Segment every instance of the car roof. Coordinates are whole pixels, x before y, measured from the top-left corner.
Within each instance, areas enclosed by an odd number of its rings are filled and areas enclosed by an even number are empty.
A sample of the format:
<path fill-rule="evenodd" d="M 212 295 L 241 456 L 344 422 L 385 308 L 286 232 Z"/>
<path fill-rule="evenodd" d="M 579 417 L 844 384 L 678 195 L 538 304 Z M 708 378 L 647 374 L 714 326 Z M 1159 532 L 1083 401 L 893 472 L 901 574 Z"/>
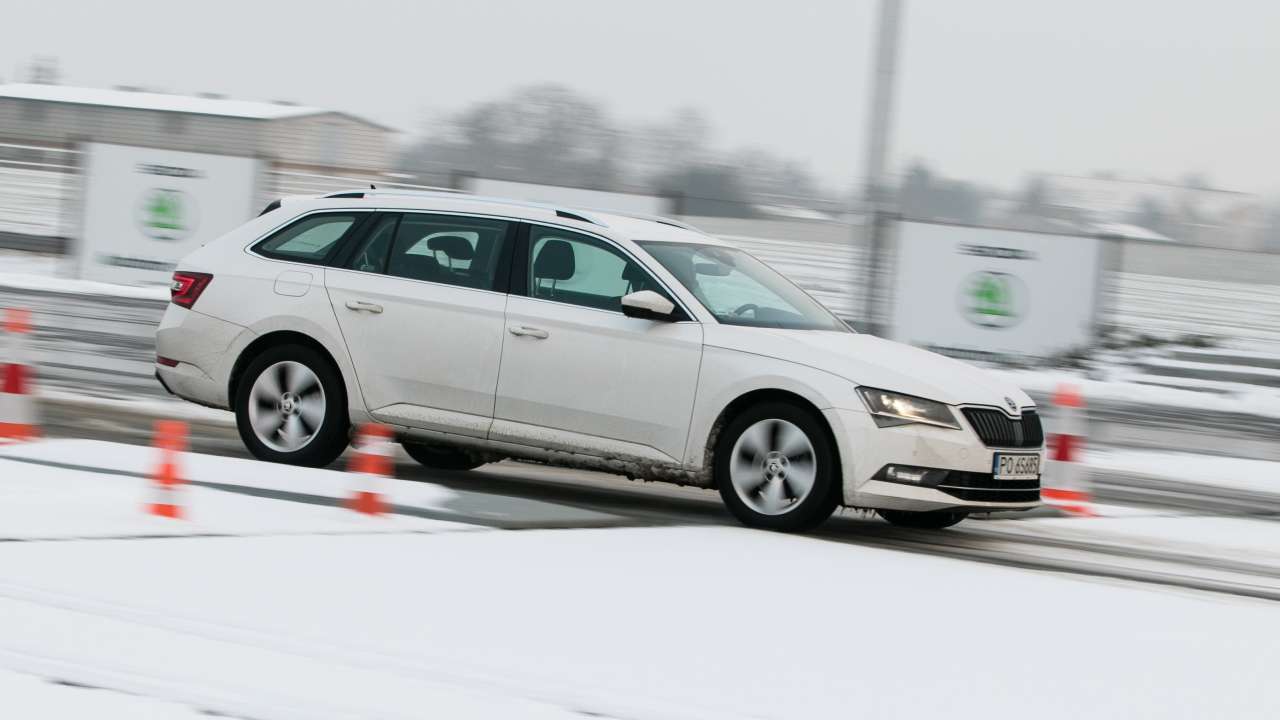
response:
<path fill-rule="evenodd" d="M 282 202 L 290 205 L 300 201 L 310 201 L 318 207 L 329 205 L 325 201 L 369 200 L 374 207 L 390 209 L 453 211 L 469 211 L 500 214 L 510 217 L 579 227 L 586 231 L 625 238 L 634 242 L 678 242 L 724 246 L 728 244 L 678 220 L 656 216 L 650 216 L 476 195 L 447 189 L 429 190 L 376 189 L 333 192 L 322 196 L 285 197 Z"/>

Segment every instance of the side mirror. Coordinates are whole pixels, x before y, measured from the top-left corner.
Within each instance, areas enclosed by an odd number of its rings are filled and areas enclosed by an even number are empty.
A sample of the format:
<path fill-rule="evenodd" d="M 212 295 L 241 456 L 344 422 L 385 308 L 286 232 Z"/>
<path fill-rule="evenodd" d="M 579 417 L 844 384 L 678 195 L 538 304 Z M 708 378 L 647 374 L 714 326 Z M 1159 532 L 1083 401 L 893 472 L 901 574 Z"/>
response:
<path fill-rule="evenodd" d="M 621 298 L 622 311 L 627 317 L 663 321 L 671 321 L 675 307 L 673 303 L 655 291 L 649 290 L 643 290 L 626 295 Z"/>

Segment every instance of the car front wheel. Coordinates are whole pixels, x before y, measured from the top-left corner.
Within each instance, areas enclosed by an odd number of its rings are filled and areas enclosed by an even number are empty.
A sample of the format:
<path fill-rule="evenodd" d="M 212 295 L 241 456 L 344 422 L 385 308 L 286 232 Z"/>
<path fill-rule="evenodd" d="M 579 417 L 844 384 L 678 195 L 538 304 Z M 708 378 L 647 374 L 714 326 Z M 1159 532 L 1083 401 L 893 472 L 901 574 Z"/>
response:
<path fill-rule="evenodd" d="M 299 345 L 283 345 L 268 349 L 249 362 L 237 387 L 235 406 L 238 431 L 247 449 L 257 458 L 267 461 L 322 468 L 337 459 L 349 444 L 349 424 L 343 382 L 337 370 L 315 349 Z"/>
<path fill-rule="evenodd" d="M 835 454 L 824 428 L 810 412 L 787 403 L 766 403 L 751 408 L 735 417 L 726 426 L 718 439 L 714 457 L 715 477 L 722 499 L 732 514 L 746 526 L 784 531 L 803 531 L 817 526 L 831 515 L 840 500 L 839 474 Z"/>

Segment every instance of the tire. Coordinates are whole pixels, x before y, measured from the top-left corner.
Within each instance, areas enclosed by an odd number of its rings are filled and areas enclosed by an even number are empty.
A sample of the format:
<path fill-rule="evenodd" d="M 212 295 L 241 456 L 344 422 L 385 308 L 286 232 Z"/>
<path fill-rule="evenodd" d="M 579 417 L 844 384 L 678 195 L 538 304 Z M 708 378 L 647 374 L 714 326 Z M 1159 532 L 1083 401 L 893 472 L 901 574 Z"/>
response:
<path fill-rule="evenodd" d="M 408 455 L 423 466 L 434 469 L 457 471 L 471 470 L 484 465 L 487 461 L 463 450 L 444 446 L 410 442 L 401 442 L 402 446 Z"/>
<path fill-rule="evenodd" d="M 350 430 L 345 387 L 339 372 L 325 356 L 310 347 L 290 344 L 271 347 L 252 359 L 246 367 L 236 387 L 234 404 L 238 430 L 243 442 L 252 455 L 261 460 L 310 467 L 325 467 L 338 458 L 349 444 Z"/>
<path fill-rule="evenodd" d="M 893 525 L 906 528 L 940 530 L 957 524 L 968 517 L 968 512 L 957 510 L 946 510 L 922 512 L 918 512 L 882 509 L 876 511 L 883 519 Z"/>
<path fill-rule="evenodd" d="M 752 407 L 730 419 L 717 440 L 713 461 L 715 480 L 727 509 L 745 526 L 789 532 L 812 529 L 827 519 L 839 504 L 841 493 L 839 465 L 826 428 L 811 412 L 785 402 L 768 402 Z"/>

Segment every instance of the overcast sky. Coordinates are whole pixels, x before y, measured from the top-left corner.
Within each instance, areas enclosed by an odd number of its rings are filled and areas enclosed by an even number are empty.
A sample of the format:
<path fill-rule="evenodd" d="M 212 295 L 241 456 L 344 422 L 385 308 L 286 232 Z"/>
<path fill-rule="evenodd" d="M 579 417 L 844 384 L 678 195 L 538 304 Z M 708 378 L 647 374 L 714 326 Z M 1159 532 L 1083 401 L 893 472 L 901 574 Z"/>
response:
<path fill-rule="evenodd" d="M 352 2 L 309 0 L 87 3 L 58 0 L 13 0 L 0 9 L 0 77 L 12 81 L 17 67 L 38 53 L 59 57 L 65 83 L 98 86 L 125 84 L 183 92 L 208 91 L 255 99 L 284 99 L 357 113 L 415 134 L 435 115 L 527 83 L 560 81 L 602 101 L 621 120 L 654 119 L 681 105 L 696 106 L 711 120 L 721 146 L 757 145 L 801 159 L 830 184 L 850 187 L 861 175 L 876 0 L 648 0 L 624 3 L 607 0 Z M 1100 170 L 1171 179 L 1201 171 L 1217 186 L 1251 192 L 1280 193 L 1279 150 L 1280 3 L 1254 0 L 907 0 L 893 150 L 894 168 L 923 157 L 944 174 L 1011 186 L 1029 172 L 1080 174 Z"/>

